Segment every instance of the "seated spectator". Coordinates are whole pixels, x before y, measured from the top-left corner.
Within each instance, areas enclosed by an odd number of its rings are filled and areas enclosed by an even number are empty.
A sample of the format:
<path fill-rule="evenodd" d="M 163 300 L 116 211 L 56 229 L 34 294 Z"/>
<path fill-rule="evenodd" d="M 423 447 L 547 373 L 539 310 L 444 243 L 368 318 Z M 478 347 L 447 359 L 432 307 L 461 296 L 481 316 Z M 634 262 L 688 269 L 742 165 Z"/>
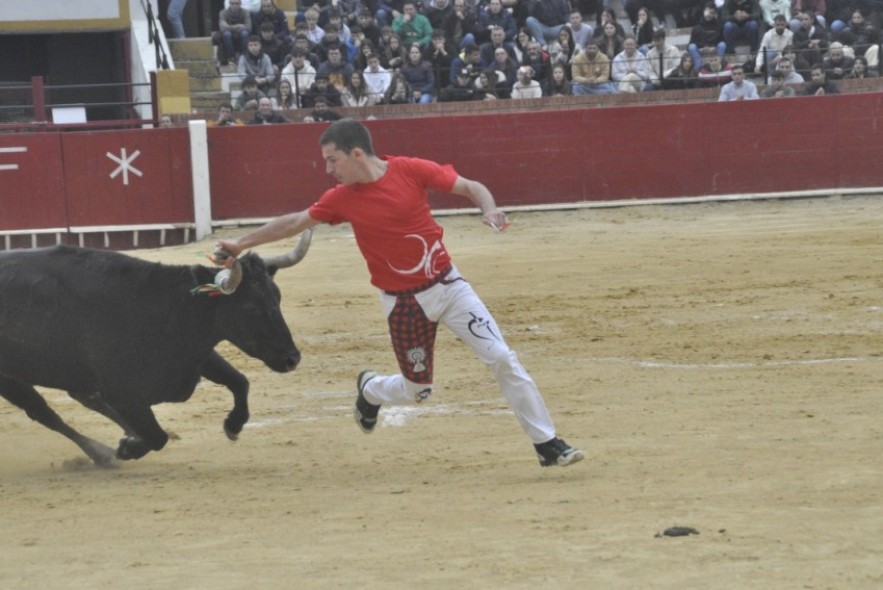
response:
<path fill-rule="evenodd" d="M 569 21 L 565 26 L 571 30 L 573 42 L 574 42 L 578 51 L 584 51 L 586 43 L 594 36 L 594 30 L 592 26 L 583 22 L 583 17 L 578 7 L 573 7 L 570 13 Z"/>
<path fill-rule="evenodd" d="M 652 72 L 651 81 L 655 89 L 661 89 L 665 78 L 681 63 L 681 51 L 675 46 L 667 42 L 667 35 L 665 29 L 661 28 L 653 32 L 651 48 L 646 53 Z"/>
<path fill-rule="evenodd" d="M 271 99 L 267 97 L 264 97 L 259 100 L 258 108 L 255 114 L 254 119 L 249 122 L 250 125 L 259 124 L 269 124 L 286 123 L 289 121 L 278 112 L 273 110 Z"/>
<path fill-rule="evenodd" d="M 731 81 L 721 87 L 721 89 L 718 101 L 722 102 L 759 99 L 759 95 L 756 87 L 753 82 L 746 80 L 743 66 L 737 65 L 731 69 Z"/>
<path fill-rule="evenodd" d="M 528 66 L 521 66 L 518 70 L 517 75 L 517 79 L 512 88 L 511 97 L 513 99 L 541 98 L 543 94 L 542 88 L 538 82 L 533 79 L 533 70 Z"/>
<path fill-rule="evenodd" d="M 314 69 L 318 68 L 320 61 L 317 54 L 312 49 L 312 45 L 306 35 L 302 33 L 295 34 L 292 50 L 296 48 L 301 49 L 305 54 L 307 63 Z"/>
<path fill-rule="evenodd" d="M 317 73 L 313 83 L 307 93 L 303 95 L 301 103 L 304 108 L 311 108 L 315 106 L 317 100 L 320 96 L 325 98 L 329 105 L 338 107 L 342 106 L 342 102 L 340 92 L 334 85 L 330 83 L 328 76 L 325 74 Z"/>
<path fill-rule="evenodd" d="M 826 56 L 823 60 L 823 64 L 826 74 L 827 80 L 837 80 L 842 79 L 848 75 L 851 71 L 853 66 L 853 58 L 845 54 L 843 45 L 838 42 L 833 42 L 830 46 Z"/>
<path fill-rule="evenodd" d="M 503 41 L 510 43 L 514 42 L 517 31 L 516 21 L 513 16 L 509 11 L 504 9 L 502 0 L 490 0 L 485 10 L 480 11 L 475 29 L 475 43 L 480 44 L 491 42 L 491 34 L 494 28 L 499 27 L 503 30 L 504 34 Z"/>
<path fill-rule="evenodd" d="M 163 114 L 159 120 L 159 128 L 167 128 L 176 127 L 170 115 L 168 114 Z"/>
<path fill-rule="evenodd" d="M 377 50 L 373 43 L 368 39 L 359 40 L 360 33 L 356 32 L 353 36 L 353 39 L 357 41 L 353 48 L 355 51 L 355 56 L 351 61 L 354 69 L 362 71 L 367 68 L 367 60 L 370 55 L 377 55 Z"/>
<path fill-rule="evenodd" d="M 698 69 L 695 64 L 691 52 L 684 52 L 681 56 L 679 65 L 666 76 L 663 82 L 663 89 L 668 90 L 683 90 L 696 88 L 698 84 Z"/>
<path fill-rule="evenodd" d="M 485 96 L 484 92 L 478 90 L 470 77 L 470 72 L 464 68 L 456 72 L 454 81 L 440 91 L 439 98 L 439 102 L 460 102 L 478 100 L 483 100 Z"/>
<path fill-rule="evenodd" d="M 318 56 L 320 65 L 328 60 L 329 56 L 330 49 L 336 49 L 340 50 L 341 60 L 346 63 L 349 63 L 349 55 L 347 46 L 341 42 L 338 29 L 333 25 L 329 25 L 321 41 L 313 46 L 313 50 Z"/>
<path fill-rule="evenodd" d="M 363 73 L 357 69 L 351 74 L 349 82 L 341 94 L 342 103 L 344 107 L 362 107 L 374 105 L 376 100 L 376 94 L 369 88 L 365 82 Z"/>
<path fill-rule="evenodd" d="M 635 37 L 627 36 L 623 43 L 623 51 L 614 58 L 611 70 L 611 77 L 618 85 L 619 92 L 633 93 L 652 89 L 652 71 L 647 57 L 638 51 Z"/>
<path fill-rule="evenodd" d="M 816 23 L 824 29 L 827 29 L 826 12 L 829 4 L 832 0 L 791 0 L 791 17 L 789 23 L 789 27 L 795 34 L 802 25 L 798 15 L 802 12 L 806 12 L 810 14 Z"/>
<path fill-rule="evenodd" d="M 854 57 L 852 72 L 843 79 L 857 79 L 876 78 L 877 74 L 870 69 L 866 58 L 862 56 Z"/>
<path fill-rule="evenodd" d="M 254 76 L 248 76 L 242 81 L 241 92 L 235 103 L 235 108 L 237 111 L 246 110 L 256 110 L 258 107 L 258 101 L 266 96 L 259 88 Z"/>
<path fill-rule="evenodd" d="M 759 45 L 759 25 L 760 11 L 756 0 L 726 0 L 723 5 L 723 36 L 727 47 L 726 53 L 733 54 L 739 41 L 745 42 L 750 45 L 752 53 L 757 52 Z"/>
<path fill-rule="evenodd" d="M 622 50 L 623 46 L 623 37 L 618 34 L 616 26 L 609 22 L 602 26 L 602 32 L 601 36 L 596 38 L 598 48 L 601 53 L 607 56 L 608 59 L 612 61 Z"/>
<path fill-rule="evenodd" d="M 731 72 L 732 66 L 724 59 L 713 48 L 705 48 L 705 58 L 706 62 L 699 68 L 698 76 L 699 80 L 699 86 L 722 86 L 731 80 Z"/>
<path fill-rule="evenodd" d="M 252 28 L 251 17 L 249 11 L 242 8 L 242 0 L 230 0 L 229 7 L 221 10 L 219 14 L 220 49 L 218 57 L 221 65 L 227 65 L 247 50 L 247 44 Z"/>
<path fill-rule="evenodd" d="M 380 52 L 381 65 L 388 70 L 397 70 L 403 66 L 407 57 L 407 53 L 402 45 L 400 37 L 396 34 L 391 34 L 385 48 Z"/>
<path fill-rule="evenodd" d="M 295 46 L 291 52 L 291 60 L 283 69 L 280 75 L 282 78 L 288 80 L 298 99 L 298 106 L 301 106 L 301 98 L 308 92 L 314 81 L 316 72 L 312 65 L 306 61 L 306 53 L 302 48 Z"/>
<path fill-rule="evenodd" d="M 821 61 L 823 53 L 827 50 L 829 42 L 827 30 L 816 22 L 812 15 L 807 12 L 801 12 L 798 16 L 800 23 L 800 27 L 794 33 L 793 46 L 809 64 L 813 65 Z"/>
<path fill-rule="evenodd" d="M 276 88 L 275 96 L 271 98 L 271 106 L 274 111 L 283 111 L 295 109 L 299 108 L 299 98 L 294 92 L 290 81 L 286 78 L 281 78 Z"/>
<path fill-rule="evenodd" d="M 354 69 L 352 65 L 343 60 L 341 47 L 337 46 L 328 48 L 328 60 L 320 64 L 317 73 L 326 75 L 331 83 L 340 91 L 345 87 Z"/>
<path fill-rule="evenodd" d="M 432 30 L 441 29 L 443 25 L 443 21 L 453 12 L 453 2 L 450 0 L 426 0 L 422 5 L 421 11 L 428 19 Z"/>
<path fill-rule="evenodd" d="M 615 34 L 621 38 L 626 37 L 626 31 L 618 22 L 615 12 L 610 8 L 605 8 L 598 14 L 597 25 L 594 31 L 594 36 L 599 37 L 604 34 L 603 30 L 605 25 L 609 23 L 613 24 L 616 32 Z"/>
<path fill-rule="evenodd" d="M 546 83 L 544 95 L 549 97 L 562 96 L 571 96 L 573 93 L 571 83 L 568 79 L 564 66 L 559 64 L 552 67 L 551 74 Z M 595 47 L 597 52 L 597 45 Z"/>
<path fill-rule="evenodd" d="M 530 43 L 536 41 L 530 31 L 525 27 L 520 27 L 516 36 L 515 40 L 512 44 L 512 47 L 515 53 L 515 59 L 520 63 L 522 63 Z"/>
<path fill-rule="evenodd" d="M 485 100 L 506 99 L 510 98 L 511 89 L 507 85 L 504 76 L 491 68 L 486 68 L 481 70 L 474 83 L 475 87 L 479 90 L 485 93 Z"/>
<path fill-rule="evenodd" d="M 358 24 L 364 38 L 370 40 L 376 48 L 374 49 L 379 49 L 380 43 L 380 27 L 378 26 L 374 16 L 369 10 L 361 10 L 358 15 Z"/>
<path fill-rule="evenodd" d="M 233 115 L 233 106 L 230 102 L 220 104 L 218 108 L 217 118 L 215 120 L 207 122 L 207 126 L 213 127 L 234 126 L 240 126 L 244 124 Z"/>
<path fill-rule="evenodd" d="M 463 70 L 469 71 L 470 79 L 474 81 L 478 76 L 481 67 L 480 50 L 478 46 L 474 45 L 467 45 L 459 55 L 452 60 L 451 71 L 456 72 Z"/>
<path fill-rule="evenodd" d="M 262 52 L 269 57 L 273 67 L 274 75 L 277 79 L 281 70 L 284 58 L 289 54 L 290 49 L 274 36 L 274 32 L 272 23 L 266 21 L 261 24 L 259 33 Z"/>
<path fill-rule="evenodd" d="M 437 93 L 450 77 L 452 62 L 457 50 L 449 43 L 445 37 L 444 31 L 438 29 L 433 31 L 431 43 L 424 53 L 426 61 L 428 61 L 433 72 L 436 86 L 434 92 Z"/>
<path fill-rule="evenodd" d="M 273 0 L 261 0 L 261 6 L 259 10 L 251 15 L 253 29 L 251 30 L 254 34 L 259 35 L 262 23 L 269 22 L 273 25 L 274 35 L 285 47 L 285 52 L 289 51 L 292 43 L 291 33 L 288 25 L 288 21 L 284 11 L 278 8 L 275 4 Z"/>
<path fill-rule="evenodd" d="M 534 73 L 534 79 L 541 83 L 548 78 L 548 72 L 550 71 L 551 63 L 549 54 L 543 50 L 537 41 L 531 40 L 527 46 L 527 50 L 522 59 L 521 65 L 530 66 Z M 569 80 L 571 68 L 569 62 L 567 65 L 561 64 Z"/>
<path fill-rule="evenodd" d="M 610 61 L 606 55 L 600 51 L 596 40 L 592 39 L 588 42 L 585 50 L 574 57 L 572 65 L 572 91 L 574 95 L 616 94 L 616 89 L 610 81 Z"/>
<path fill-rule="evenodd" d="M 572 57 L 578 50 L 573 38 L 571 30 L 567 27 L 562 27 L 559 32 L 556 40 L 547 45 L 547 51 L 550 57 L 550 65 L 560 64 L 570 69 Z"/>
<path fill-rule="evenodd" d="M 373 100 L 375 104 L 381 102 L 383 96 L 389 86 L 392 77 L 389 71 L 383 68 L 380 64 L 380 58 L 376 54 L 369 56 L 367 68 L 363 71 L 365 83 L 368 89 L 374 96 Z"/>
<path fill-rule="evenodd" d="M 631 31 L 636 40 L 639 51 L 646 52 L 652 43 L 654 31 L 650 10 L 644 6 L 640 6 L 637 11 L 636 19 L 633 24 Z M 664 28 L 659 29 L 664 31 Z"/>
<path fill-rule="evenodd" d="M 264 94 L 268 93 L 275 79 L 275 75 L 272 62 L 269 57 L 263 53 L 260 38 L 254 34 L 248 38 L 247 50 L 240 58 L 237 73 L 244 86 L 245 78 L 252 76 L 258 87 Z"/>
<path fill-rule="evenodd" d="M 330 30 L 336 31 L 338 40 L 341 44 L 346 45 L 350 43 L 352 34 L 348 25 L 344 22 L 339 10 L 332 9 L 328 14 L 328 20 L 324 27 L 323 27 L 327 35 Z"/>
<path fill-rule="evenodd" d="M 432 102 L 435 85 L 435 79 L 431 64 L 423 59 L 423 55 L 419 44 L 415 43 L 410 46 L 407 60 L 400 70 L 408 82 L 412 93 L 412 102 L 423 104 L 427 104 Z"/>
<path fill-rule="evenodd" d="M 392 28 L 393 32 L 399 35 L 404 46 L 409 47 L 415 43 L 419 45 L 421 49 L 429 45 L 431 39 L 432 27 L 427 17 L 422 14 L 417 12 L 415 0 L 405 0 L 403 4 L 403 13 L 392 21 Z"/>
<path fill-rule="evenodd" d="M 394 73 L 382 101 L 383 104 L 408 104 L 412 102 L 412 93 L 407 81 L 403 74 L 399 71 Z"/>
<path fill-rule="evenodd" d="M 467 5 L 466 0 L 453 0 L 453 10 L 443 20 L 440 27 L 445 33 L 446 38 L 456 47 L 462 48 L 469 44 L 476 44 L 477 16 L 474 10 Z"/>
<path fill-rule="evenodd" d="M 768 29 L 775 27 L 776 18 L 781 16 L 786 24 L 786 28 L 791 29 L 787 26 L 791 19 L 792 11 L 791 0 L 759 0 L 759 6 L 761 13 L 762 24 Z"/>
<path fill-rule="evenodd" d="M 335 111 L 331 110 L 328 100 L 324 97 L 317 97 L 314 108 L 312 112 L 304 117 L 304 122 L 320 122 L 335 121 L 342 118 L 340 114 Z"/>
<path fill-rule="evenodd" d="M 866 18 L 861 10 L 857 8 L 852 12 L 850 24 L 846 25 L 835 34 L 837 40 L 846 46 L 853 47 L 856 56 L 863 56 L 870 46 L 880 43 L 880 35 L 878 30 L 870 20 Z"/>
<path fill-rule="evenodd" d="M 789 56 L 784 56 L 778 61 L 777 69 L 773 72 L 778 72 L 782 74 L 784 84 L 800 84 L 805 82 L 804 77 L 794 69 L 792 60 Z"/>
<path fill-rule="evenodd" d="M 770 74 L 770 82 L 761 93 L 761 98 L 779 98 L 792 97 L 796 95 L 796 92 L 794 88 L 785 84 L 784 74 L 780 71 L 776 70 Z"/>
<path fill-rule="evenodd" d="M 788 27 L 787 20 L 785 15 L 780 14 L 774 17 L 773 27 L 765 33 L 761 41 L 759 50 L 756 57 L 755 67 L 755 71 L 760 72 L 774 72 L 782 55 L 782 51 L 793 43 L 793 33 Z M 780 2 L 784 0 L 776 0 Z"/>
<path fill-rule="evenodd" d="M 494 61 L 489 67 L 497 72 L 498 77 L 502 76 L 508 89 L 510 89 L 517 79 L 518 63 L 502 48 L 495 49 Z"/>
<path fill-rule="evenodd" d="M 503 48 L 512 59 L 517 62 L 517 56 L 511 43 L 505 41 L 505 34 L 502 28 L 496 26 L 491 32 L 491 41 L 480 46 L 480 60 L 482 67 L 490 66 L 493 62 L 496 49 Z"/>
<path fill-rule="evenodd" d="M 571 11 L 569 0 L 544 0 L 540 2 L 534 2 L 528 5 L 529 15 L 524 24 L 531 32 L 534 38 L 544 46 L 549 42 L 556 39 L 560 30 L 569 22 Z"/>
<path fill-rule="evenodd" d="M 325 32 L 323 28 L 319 26 L 320 12 L 314 5 L 305 11 L 304 16 L 307 28 L 305 33 L 311 44 L 314 45 L 320 43 L 325 34 Z"/>
<path fill-rule="evenodd" d="M 833 82 L 826 79 L 826 75 L 824 67 L 820 64 L 814 64 L 811 69 L 811 81 L 804 87 L 803 95 L 810 96 L 819 96 L 840 93 L 837 87 Z"/>
<path fill-rule="evenodd" d="M 782 59 L 780 59 L 780 65 L 782 60 L 786 58 L 790 61 L 793 71 L 800 75 L 803 80 L 809 77 L 811 65 L 792 45 L 784 49 L 782 53 Z M 786 83 L 789 83 L 787 73 L 786 75 Z"/>
<path fill-rule="evenodd" d="M 697 69 L 702 67 L 703 63 L 702 54 L 704 49 L 710 48 L 716 51 L 721 58 L 726 52 L 727 48 L 723 38 L 723 27 L 718 18 L 715 2 L 711 1 L 705 4 L 702 19 L 692 30 L 687 50 L 693 55 L 694 65 Z"/>

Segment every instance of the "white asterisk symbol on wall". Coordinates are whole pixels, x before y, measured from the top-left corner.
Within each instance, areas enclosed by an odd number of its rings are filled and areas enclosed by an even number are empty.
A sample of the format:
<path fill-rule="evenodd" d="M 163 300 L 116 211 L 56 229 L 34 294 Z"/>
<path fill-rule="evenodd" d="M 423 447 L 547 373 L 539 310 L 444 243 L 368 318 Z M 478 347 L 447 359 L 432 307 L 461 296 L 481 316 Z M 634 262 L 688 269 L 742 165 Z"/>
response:
<path fill-rule="evenodd" d="M 134 174 L 140 177 L 143 175 L 142 172 L 130 164 L 140 155 L 140 150 L 136 150 L 131 156 L 127 156 L 127 152 L 126 148 L 121 148 L 121 153 L 120 158 L 109 152 L 105 153 L 107 157 L 119 164 L 119 166 L 109 175 L 112 180 L 122 172 L 124 185 L 129 185 L 129 174 L 130 170 Z"/>

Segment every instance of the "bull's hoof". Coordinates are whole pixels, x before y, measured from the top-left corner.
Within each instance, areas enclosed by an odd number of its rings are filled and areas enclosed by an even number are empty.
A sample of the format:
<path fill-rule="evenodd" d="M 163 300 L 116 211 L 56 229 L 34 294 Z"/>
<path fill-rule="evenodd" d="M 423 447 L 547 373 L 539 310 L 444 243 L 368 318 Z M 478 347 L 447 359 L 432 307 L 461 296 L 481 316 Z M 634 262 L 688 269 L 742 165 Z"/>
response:
<path fill-rule="evenodd" d="M 223 425 L 225 434 L 229 440 L 234 441 L 238 440 L 238 437 L 249 418 L 247 413 L 243 416 L 237 415 L 234 409 L 225 420 Z"/>
<path fill-rule="evenodd" d="M 96 466 L 107 469 L 117 468 L 121 467 L 121 463 L 115 455 L 115 451 L 111 447 L 95 441 L 90 441 L 87 445 L 85 449 L 88 455 Z"/>
<path fill-rule="evenodd" d="M 151 450 L 141 438 L 125 437 L 120 440 L 119 446 L 116 452 L 116 458 L 123 460 L 129 460 L 138 459 L 144 456 Z"/>

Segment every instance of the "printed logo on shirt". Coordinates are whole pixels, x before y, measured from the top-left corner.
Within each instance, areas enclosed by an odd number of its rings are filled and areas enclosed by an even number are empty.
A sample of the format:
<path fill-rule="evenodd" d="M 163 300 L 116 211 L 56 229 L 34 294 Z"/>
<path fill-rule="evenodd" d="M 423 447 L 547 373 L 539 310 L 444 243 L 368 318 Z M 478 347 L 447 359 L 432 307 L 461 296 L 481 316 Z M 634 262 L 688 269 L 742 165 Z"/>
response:
<path fill-rule="evenodd" d="M 422 244 L 423 252 L 420 260 L 417 265 L 409 269 L 400 269 L 393 266 L 388 262 L 390 269 L 397 273 L 404 275 L 413 275 L 422 271 L 426 278 L 431 278 L 435 276 L 440 269 L 436 269 L 434 262 L 441 253 L 444 252 L 444 248 L 440 241 L 437 241 L 430 246 L 422 236 L 415 234 L 409 234 L 404 237 L 418 240 Z"/>

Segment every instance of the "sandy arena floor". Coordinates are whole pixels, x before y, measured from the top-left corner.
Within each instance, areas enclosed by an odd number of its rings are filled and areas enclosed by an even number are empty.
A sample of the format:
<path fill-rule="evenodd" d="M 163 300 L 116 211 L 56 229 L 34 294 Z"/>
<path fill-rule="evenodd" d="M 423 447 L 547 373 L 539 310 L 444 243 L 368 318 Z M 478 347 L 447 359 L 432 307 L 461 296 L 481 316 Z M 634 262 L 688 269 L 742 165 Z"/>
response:
<path fill-rule="evenodd" d="M 232 402 L 224 389 L 203 384 L 188 404 L 157 407 L 161 423 L 178 437 L 163 450 L 109 472 L 87 465 L 74 445 L 0 400 L 0 588 L 12 590 L 83 589 L 391 589 L 839 589 L 883 588 L 883 403 L 883 199 L 853 198 L 646 207 L 514 214 L 512 230 L 501 236 L 482 226 L 476 217 L 443 217 L 447 245 L 461 270 L 477 287 L 543 392 L 562 437 L 587 451 L 587 461 L 567 469 L 539 469 L 530 446 L 485 368 L 445 331 L 439 331 L 434 399 L 429 406 L 385 413 L 381 427 L 369 438 L 356 429 L 350 414 L 355 374 L 362 368 L 394 369 L 385 323 L 348 227 L 319 227 L 308 259 L 280 277 L 285 313 L 305 358 L 297 372 L 279 376 L 224 344 L 221 350 L 250 377 L 252 420 L 236 444 L 225 439 L 220 425 Z M 48 391 L 49 402 L 80 431 L 115 446 L 120 430 L 57 392 Z M 136 253 L 145 258 L 189 265 L 213 245 L 206 243 Z M 694 526 L 701 534 L 677 538 L 654 536 L 671 525 Z M 263 249 L 268 255 L 289 247 L 294 241 Z"/>

